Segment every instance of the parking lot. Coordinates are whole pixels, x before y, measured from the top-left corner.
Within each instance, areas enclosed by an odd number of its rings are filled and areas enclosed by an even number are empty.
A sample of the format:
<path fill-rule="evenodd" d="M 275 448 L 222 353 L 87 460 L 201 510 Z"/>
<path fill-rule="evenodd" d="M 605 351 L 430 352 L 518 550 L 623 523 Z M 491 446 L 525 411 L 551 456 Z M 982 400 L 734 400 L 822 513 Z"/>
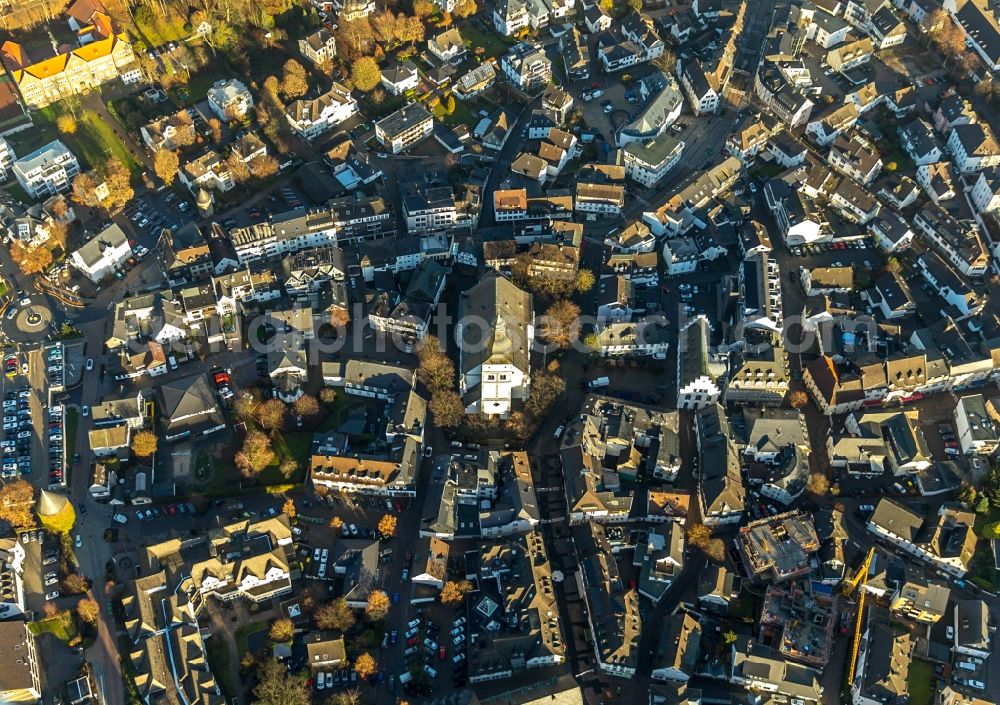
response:
<path fill-rule="evenodd" d="M 26 611 L 32 611 L 41 614 L 45 602 L 59 600 L 61 596 L 60 581 L 63 576 L 62 555 L 59 537 L 42 530 L 33 530 L 20 533 L 17 537 L 25 552 L 25 556 L 22 575 Z"/>
<path fill-rule="evenodd" d="M 195 212 L 194 204 L 187 200 L 182 199 L 173 192 L 167 192 L 160 203 L 155 203 L 151 198 L 140 196 L 132 199 L 123 210 L 123 215 L 133 224 L 133 228 L 152 237 L 158 237 L 161 229 L 177 229 L 185 220 L 183 216 L 193 216 Z M 169 210 L 163 206 L 172 206 Z"/>
<path fill-rule="evenodd" d="M 874 257 L 879 259 L 880 253 L 871 247 L 871 242 L 866 239 L 828 242 L 798 246 L 794 246 L 790 248 L 793 255 L 797 257 L 804 257 L 827 253 L 855 252 L 871 250 Z M 843 262 L 838 264 L 836 260 L 827 265 L 811 265 L 814 266 L 843 266 Z M 844 258 L 848 260 L 856 258 L 850 254 L 845 254 Z"/>
<path fill-rule="evenodd" d="M 13 480 L 22 475 L 29 475 L 32 471 L 32 440 L 33 416 L 30 400 L 31 390 L 27 385 L 15 382 L 19 374 L 19 361 L 14 363 L 17 372 L 13 377 L 5 376 L 3 386 L 3 435 L 2 448 L 3 452 L 2 469 L 3 480 Z"/>
<path fill-rule="evenodd" d="M 227 228 L 247 227 L 255 223 L 264 221 L 274 215 L 300 208 L 308 208 L 315 204 L 302 190 L 287 183 L 275 189 L 257 203 L 244 210 L 238 210 L 227 213 L 227 217 L 220 223 Z"/>

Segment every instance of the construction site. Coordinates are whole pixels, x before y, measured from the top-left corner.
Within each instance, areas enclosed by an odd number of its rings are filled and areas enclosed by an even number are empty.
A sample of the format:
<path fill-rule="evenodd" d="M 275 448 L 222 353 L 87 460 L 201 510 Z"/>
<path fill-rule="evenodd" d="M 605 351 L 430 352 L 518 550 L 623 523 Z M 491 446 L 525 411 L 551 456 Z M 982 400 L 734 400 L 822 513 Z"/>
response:
<path fill-rule="evenodd" d="M 755 521 L 740 529 L 737 539 L 737 544 L 749 576 L 753 579 L 783 582 L 808 573 L 812 568 L 811 560 L 820 546 L 812 516 L 799 511 L 792 511 Z"/>
<path fill-rule="evenodd" d="M 821 670 L 828 662 L 832 646 L 839 605 L 839 599 L 833 587 L 812 581 L 799 581 L 786 586 L 769 586 L 766 591 L 762 610 L 759 640 L 787 658 Z"/>

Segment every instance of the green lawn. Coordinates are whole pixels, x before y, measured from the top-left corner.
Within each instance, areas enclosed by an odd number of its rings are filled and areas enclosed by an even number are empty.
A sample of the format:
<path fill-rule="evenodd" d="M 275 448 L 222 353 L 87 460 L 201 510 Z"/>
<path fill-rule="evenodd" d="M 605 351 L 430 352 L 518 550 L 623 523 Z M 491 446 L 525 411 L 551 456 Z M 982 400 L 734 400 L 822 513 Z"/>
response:
<path fill-rule="evenodd" d="M 339 393 L 330 408 L 323 404 L 324 411 L 329 408 L 327 418 L 315 429 L 319 432 L 328 432 L 336 429 L 343 421 L 350 403 L 347 393 Z"/>
<path fill-rule="evenodd" d="M 235 635 L 235 640 L 238 651 L 238 655 L 241 660 L 248 650 L 248 640 L 249 636 L 268 629 L 269 627 L 268 622 L 251 622 L 240 626 Z"/>
<path fill-rule="evenodd" d="M 5 138 L 11 145 L 18 156 L 23 156 L 60 137 L 54 125 L 45 115 L 46 108 L 35 113 L 34 120 L 34 127 L 29 130 L 24 130 L 10 135 Z"/>
<path fill-rule="evenodd" d="M 239 433 L 230 444 L 216 448 L 211 461 L 211 472 L 207 482 L 203 484 L 193 483 L 189 488 L 210 497 L 224 496 L 237 494 L 236 487 L 242 487 L 241 493 L 248 494 L 262 491 L 269 488 L 278 489 L 300 484 L 304 481 L 313 435 L 311 431 L 294 431 L 276 435 L 273 440 L 274 460 L 249 482 L 245 480 L 233 462 L 233 457 L 242 445 L 242 437 Z M 290 457 L 297 461 L 297 469 L 288 477 L 281 473 L 280 466 L 283 460 Z M 256 426 L 251 426 L 250 430 L 255 430 Z"/>
<path fill-rule="evenodd" d="M 274 441 L 275 461 L 263 470 L 258 477 L 259 483 L 263 485 L 279 485 L 291 483 L 301 483 L 304 479 L 313 434 L 309 432 L 286 432 L 275 437 Z M 280 465 L 283 460 L 290 457 L 298 462 L 298 469 L 289 477 L 285 477 L 280 471 Z"/>
<path fill-rule="evenodd" d="M 935 680 L 933 666 L 928 662 L 920 660 L 912 660 L 909 665 L 907 680 L 910 700 L 910 705 L 931 705 L 934 697 L 934 684 Z"/>
<path fill-rule="evenodd" d="M 63 642 L 68 642 L 77 635 L 77 631 L 73 612 L 65 610 L 52 617 L 38 621 L 28 623 L 28 627 L 32 634 L 37 636 L 43 633 L 51 633 Z"/>
<path fill-rule="evenodd" d="M 984 528 L 987 525 L 994 522 L 1000 521 L 1000 508 L 995 507 L 991 507 L 986 513 L 977 514 L 974 530 L 978 535 L 982 536 Z"/>
<path fill-rule="evenodd" d="M 209 67 L 208 70 L 202 72 L 191 76 L 188 82 L 183 87 L 189 92 L 189 98 L 185 101 L 179 101 L 185 104 L 191 104 L 205 99 L 208 91 L 217 80 L 226 78 L 225 73 L 221 70 L 213 70 Z M 179 100 L 179 96 L 176 96 L 177 91 L 172 91 Z"/>
<path fill-rule="evenodd" d="M 467 46 L 474 50 L 479 47 L 484 47 L 487 57 L 496 57 L 506 52 L 509 47 L 516 42 L 513 40 L 509 40 L 492 31 L 487 32 L 470 23 L 459 28 Z"/>
<path fill-rule="evenodd" d="M 455 111 L 449 115 L 444 115 L 441 119 L 446 125 L 465 125 L 472 131 L 479 119 L 476 113 L 481 107 L 475 100 L 468 101 L 456 100 Z"/>
<path fill-rule="evenodd" d="M 218 635 L 207 640 L 207 657 L 212 673 L 217 681 L 227 701 L 231 701 L 236 696 L 236 690 L 231 678 L 230 667 L 230 653 L 227 645 L 223 640 L 223 635 Z"/>
<path fill-rule="evenodd" d="M 779 165 L 765 162 L 758 159 L 751 171 L 754 173 L 763 181 L 773 178 L 784 171 L 785 169 Z"/>
<path fill-rule="evenodd" d="M 53 105 L 39 110 L 35 115 L 35 128 L 12 135 L 8 138 L 19 155 L 27 154 L 56 139 L 62 140 L 71 151 L 91 167 L 102 164 L 112 157 L 117 157 L 128 167 L 133 174 L 139 174 L 142 170 L 125 145 L 115 133 L 112 125 L 95 112 L 87 110 L 77 112 L 76 132 L 72 134 L 60 134 L 55 126 L 55 121 L 62 113 Z"/>
<path fill-rule="evenodd" d="M 135 16 L 135 21 L 141 37 L 151 47 L 157 47 L 167 42 L 182 40 L 190 34 L 184 27 L 185 22 L 183 17 L 174 15 L 165 17 L 161 17 L 153 12 L 136 11 Z"/>
<path fill-rule="evenodd" d="M 74 150 L 78 156 L 82 156 L 93 166 L 107 160 L 110 157 L 116 157 L 122 161 L 134 175 L 141 173 L 142 169 L 121 140 L 115 133 L 113 126 L 96 113 L 91 111 L 85 111 L 82 116 L 78 130 L 76 134 L 78 151 Z"/>

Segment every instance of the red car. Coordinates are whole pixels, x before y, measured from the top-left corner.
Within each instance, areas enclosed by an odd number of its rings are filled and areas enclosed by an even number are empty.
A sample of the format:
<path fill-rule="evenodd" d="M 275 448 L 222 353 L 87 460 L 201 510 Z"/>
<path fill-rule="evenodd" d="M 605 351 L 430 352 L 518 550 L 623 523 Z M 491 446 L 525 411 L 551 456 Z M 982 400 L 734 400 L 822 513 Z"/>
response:
<path fill-rule="evenodd" d="M 417 645 L 420 641 L 420 640 L 419 636 L 415 636 L 407 640 L 407 645 L 409 646 L 413 646 Z"/>
<path fill-rule="evenodd" d="M 166 507 L 166 509 L 168 514 L 170 515 L 174 515 L 177 513 L 177 509 L 176 505 L 172 504 L 171 504 Z"/>
<path fill-rule="evenodd" d="M 214 375 L 214 381 L 217 386 L 230 383 L 230 378 L 228 374 L 224 372 L 219 372 Z"/>
<path fill-rule="evenodd" d="M 444 661 L 446 658 L 446 646 L 444 645 L 440 645 L 439 648 L 439 656 L 440 660 Z"/>
<path fill-rule="evenodd" d="M 944 445 L 946 448 L 957 449 L 959 448 L 957 442 L 953 441 L 947 441 Z"/>

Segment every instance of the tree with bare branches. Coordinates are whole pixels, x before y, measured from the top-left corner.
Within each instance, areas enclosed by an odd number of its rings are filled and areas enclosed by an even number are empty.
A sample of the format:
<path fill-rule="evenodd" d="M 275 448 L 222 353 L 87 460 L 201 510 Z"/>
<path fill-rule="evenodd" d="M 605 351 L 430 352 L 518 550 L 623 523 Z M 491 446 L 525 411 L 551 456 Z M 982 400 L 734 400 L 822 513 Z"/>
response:
<path fill-rule="evenodd" d="M 0 487 L 0 520 L 6 521 L 14 530 L 30 529 L 35 528 L 37 524 L 34 511 L 35 495 L 35 488 L 29 483 L 23 479 L 17 479 Z"/>
<path fill-rule="evenodd" d="M 548 309 L 540 322 L 540 336 L 549 344 L 554 346 L 558 349 L 565 349 L 570 347 L 578 340 L 580 331 L 580 306 L 567 299 L 562 299 L 553 303 Z"/>
<path fill-rule="evenodd" d="M 100 613 L 100 608 L 96 600 L 89 598 L 81 598 L 76 607 L 77 613 L 82 622 L 89 624 L 95 624 Z"/>
<path fill-rule="evenodd" d="M 434 336 L 426 336 L 422 342 L 417 354 L 419 363 L 417 373 L 420 380 L 432 393 L 454 389 L 455 381 L 455 369 L 451 360 L 443 350 L 440 340 Z"/>
<path fill-rule="evenodd" d="M 450 390 L 443 390 L 433 394 L 428 406 L 432 414 L 434 422 L 439 428 L 456 428 L 461 424 L 465 416 L 465 406 L 457 392 Z"/>
<path fill-rule="evenodd" d="M 234 455 L 234 463 L 243 475 L 249 478 L 255 476 L 274 461 L 275 455 L 272 449 L 272 441 L 268 436 L 258 431 L 250 431 L 244 440 L 242 448 Z"/>
<path fill-rule="evenodd" d="M 273 432 L 283 427 L 285 423 L 287 414 L 287 407 L 284 402 L 278 399 L 271 399 L 259 405 L 256 410 L 256 419 L 261 426 L 265 431 Z"/>
<path fill-rule="evenodd" d="M 319 404 L 316 398 L 310 395 L 303 395 L 296 400 L 293 404 L 294 413 L 304 419 L 313 420 L 319 413 Z"/>
<path fill-rule="evenodd" d="M 347 633 L 352 629 L 356 622 L 356 616 L 354 610 L 349 606 L 344 598 L 339 598 L 318 608 L 315 614 L 316 626 L 324 630 L 334 630 Z"/>

